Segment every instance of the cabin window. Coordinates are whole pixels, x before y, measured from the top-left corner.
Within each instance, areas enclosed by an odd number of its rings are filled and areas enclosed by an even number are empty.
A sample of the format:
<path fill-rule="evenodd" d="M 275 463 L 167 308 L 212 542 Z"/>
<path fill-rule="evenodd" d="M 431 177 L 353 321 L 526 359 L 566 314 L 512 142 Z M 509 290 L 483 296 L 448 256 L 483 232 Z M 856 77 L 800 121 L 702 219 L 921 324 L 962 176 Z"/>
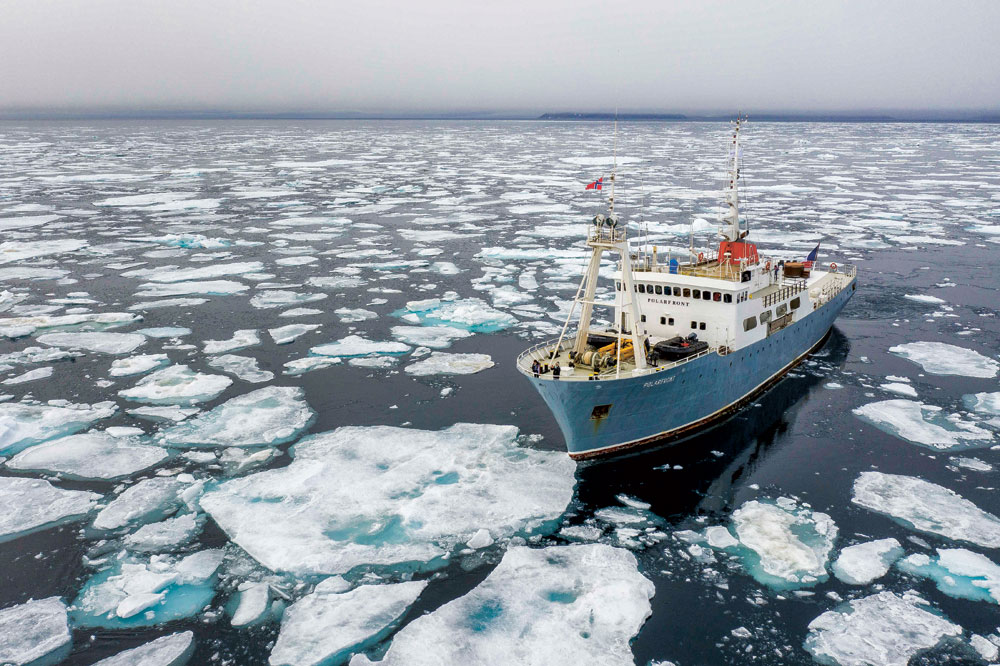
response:
<path fill-rule="evenodd" d="M 799 308 L 801 304 L 800 297 L 796 297 L 790 301 L 790 307 L 793 311 L 794 310 Z"/>
<path fill-rule="evenodd" d="M 701 296 L 701 291 L 698 289 L 693 289 L 692 292 L 692 297 L 695 299 L 699 299 Z"/>
<path fill-rule="evenodd" d="M 668 324 L 669 326 L 673 326 L 674 324 L 674 318 L 669 318 L 668 320 Z"/>
<path fill-rule="evenodd" d="M 751 316 L 744 320 L 744 330 L 749 331 L 753 329 L 757 326 L 757 321 L 755 317 Z"/>
<path fill-rule="evenodd" d="M 661 285 L 655 285 L 654 290 L 656 295 L 662 295 L 662 289 Z"/>
<path fill-rule="evenodd" d="M 699 326 L 699 330 L 703 330 L 702 331 L 706 330 L 706 326 L 705 322 L 700 322 Z"/>
<path fill-rule="evenodd" d="M 691 321 L 691 329 L 697 329 L 697 322 L 695 321 Z"/>
<path fill-rule="evenodd" d="M 760 323 L 762 324 L 766 323 L 771 320 L 772 314 L 770 310 L 762 312 L 759 316 Z"/>
<path fill-rule="evenodd" d="M 598 405 L 593 408 L 590 419 L 597 420 L 605 418 L 609 415 L 610 410 L 613 405 L 611 404 L 607 404 L 603 405 Z"/>
<path fill-rule="evenodd" d="M 666 325 L 666 317 L 662 316 L 660 318 L 660 324 L 662 325 Z"/>
<path fill-rule="evenodd" d="M 639 284 L 638 285 L 638 292 L 641 293 L 646 293 L 645 286 L 645 285 L 641 283 Z"/>
<path fill-rule="evenodd" d="M 683 291 L 683 297 L 688 298 L 691 296 L 691 290 L 688 288 L 684 288 Z"/>
<path fill-rule="evenodd" d="M 643 323 L 647 322 L 646 321 L 646 316 L 647 315 L 644 314 L 640 315 L 640 321 Z"/>
<path fill-rule="evenodd" d="M 713 292 L 712 296 L 712 300 L 716 302 L 722 301 L 721 300 L 721 293 L 719 292 Z"/>
<path fill-rule="evenodd" d="M 776 309 L 776 316 L 780 317 L 784 316 L 787 312 L 788 308 L 786 304 L 779 304 Z"/>
<path fill-rule="evenodd" d="M 711 300 L 711 292 L 710 292 L 706 290 L 702 292 L 702 299 L 705 300 Z"/>
<path fill-rule="evenodd" d="M 723 294 L 723 302 L 726 303 L 732 303 L 732 295 L 727 293 L 728 294 Z"/>
<path fill-rule="evenodd" d="M 673 287 L 673 296 L 678 297 L 682 296 L 681 295 L 681 288 L 677 287 Z"/>
<path fill-rule="evenodd" d="M 616 281 L 615 284 L 616 291 L 621 291 L 621 283 Z"/>

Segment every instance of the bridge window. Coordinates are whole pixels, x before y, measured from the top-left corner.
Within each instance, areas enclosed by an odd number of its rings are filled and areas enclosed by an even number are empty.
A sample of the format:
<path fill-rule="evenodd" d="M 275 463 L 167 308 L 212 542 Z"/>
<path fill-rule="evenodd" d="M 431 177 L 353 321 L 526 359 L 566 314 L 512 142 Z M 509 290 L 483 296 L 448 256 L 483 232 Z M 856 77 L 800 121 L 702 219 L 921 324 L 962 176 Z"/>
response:
<path fill-rule="evenodd" d="M 751 316 L 744 320 L 744 330 L 749 331 L 757 327 L 757 321 L 755 317 Z"/>
<path fill-rule="evenodd" d="M 647 293 L 649 294 L 653 294 L 654 292 L 654 290 L 653 285 L 649 284 L 646 285 Z"/>
<path fill-rule="evenodd" d="M 701 291 L 698 289 L 693 289 L 692 292 L 692 297 L 695 299 L 699 299 L 701 296 Z"/>
<path fill-rule="evenodd" d="M 726 303 L 732 303 L 732 294 L 723 294 L 723 302 Z"/>
<path fill-rule="evenodd" d="M 770 310 L 768 310 L 761 313 L 759 317 L 760 323 L 762 324 L 766 323 L 771 320 L 772 314 Z"/>
<path fill-rule="evenodd" d="M 673 287 L 673 296 L 680 297 L 682 292 L 680 287 Z"/>
<path fill-rule="evenodd" d="M 691 296 L 691 290 L 688 288 L 684 288 L 683 291 L 683 297 L 688 298 Z"/>
<path fill-rule="evenodd" d="M 617 281 L 616 280 L 615 285 L 616 291 L 621 291 L 621 283 Z"/>
<path fill-rule="evenodd" d="M 662 293 L 662 289 L 661 285 L 655 285 L 654 290 L 656 295 L 661 295 Z"/>
<path fill-rule="evenodd" d="M 776 316 L 781 317 L 786 314 L 788 309 L 786 304 L 779 304 L 776 309 Z"/>
<path fill-rule="evenodd" d="M 713 301 L 718 302 L 722 301 L 721 300 L 722 296 L 720 292 L 713 292 L 712 297 Z"/>
<path fill-rule="evenodd" d="M 800 297 L 795 297 L 797 298 L 792 299 L 790 303 L 790 307 L 793 311 L 794 310 L 799 308 L 801 304 Z"/>
<path fill-rule="evenodd" d="M 641 283 L 639 283 L 637 287 L 639 293 L 646 293 L 645 290 L 645 285 Z"/>

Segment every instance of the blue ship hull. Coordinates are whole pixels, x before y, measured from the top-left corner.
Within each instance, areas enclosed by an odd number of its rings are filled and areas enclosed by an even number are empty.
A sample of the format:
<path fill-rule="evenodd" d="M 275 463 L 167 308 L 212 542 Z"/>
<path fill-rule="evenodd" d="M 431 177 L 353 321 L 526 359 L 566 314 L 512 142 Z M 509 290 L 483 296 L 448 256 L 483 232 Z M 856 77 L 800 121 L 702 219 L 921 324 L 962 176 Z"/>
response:
<path fill-rule="evenodd" d="M 596 381 L 563 381 L 527 376 L 553 413 L 564 436 L 569 454 L 575 459 L 586 459 L 686 437 L 734 412 L 771 386 L 826 339 L 836 318 L 854 293 L 854 281 L 822 306 L 795 323 L 775 332 L 764 339 L 726 355 L 711 353 L 653 374 L 636 377 Z M 595 406 L 611 405 L 604 418 L 592 418 Z"/>

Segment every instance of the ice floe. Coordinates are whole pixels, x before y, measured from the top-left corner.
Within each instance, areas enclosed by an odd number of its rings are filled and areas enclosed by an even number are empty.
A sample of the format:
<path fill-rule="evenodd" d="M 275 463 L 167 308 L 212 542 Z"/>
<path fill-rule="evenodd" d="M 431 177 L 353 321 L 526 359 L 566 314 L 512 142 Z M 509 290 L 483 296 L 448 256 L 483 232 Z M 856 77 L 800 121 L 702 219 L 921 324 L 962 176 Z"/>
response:
<path fill-rule="evenodd" d="M 362 585 L 348 592 L 343 592 L 324 584 L 328 581 L 337 584 L 336 580 L 328 579 L 316 586 L 315 590 L 290 606 L 283 615 L 280 632 L 269 659 L 270 666 L 318 666 L 331 663 L 342 663 L 353 653 L 363 650 L 380 639 L 409 608 L 427 585 L 426 580 L 380 585 Z"/>
<path fill-rule="evenodd" d="M 340 357 L 365 356 L 375 354 L 402 354 L 411 350 L 408 345 L 397 342 L 381 342 L 368 340 L 358 335 L 350 335 L 335 342 L 316 346 L 310 348 L 310 354 L 319 356 Z"/>
<path fill-rule="evenodd" d="M 5 379 L 2 383 L 6 385 L 15 385 L 47 378 L 51 376 L 54 369 L 50 366 L 30 370 L 19 375 Z"/>
<path fill-rule="evenodd" d="M 231 339 L 225 340 L 206 340 L 204 343 L 204 352 L 207 354 L 217 354 L 240 350 L 250 346 L 259 344 L 260 340 L 256 330 L 254 329 L 236 330 Z"/>
<path fill-rule="evenodd" d="M 60 315 L 38 314 L 0 319 L 0 335 L 13 338 L 33 334 L 38 330 L 85 330 L 98 331 L 122 326 L 141 320 L 138 315 L 123 313 L 79 313 Z"/>
<path fill-rule="evenodd" d="M 134 332 L 153 338 L 170 338 L 183 337 L 192 333 L 191 329 L 185 327 L 170 326 L 166 327 L 156 327 L 139 329 Z"/>
<path fill-rule="evenodd" d="M 907 573 L 934 580 L 939 590 L 950 596 L 967 599 L 987 601 L 996 604 L 1000 604 L 1000 566 L 981 554 L 962 548 L 943 549 L 938 547 L 936 558 L 922 553 L 913 554 L 899 561 L 896 566 Z"/>
<path fill-rule="evenodd" d="M 405 372 L 414 376 L 445 375 L 455 374 L 462 375 L 477 373 L 495 366 L 489 355 L 472 353 L 462 354 L 455 354 L 439 352 L 432 352 L 430 355 L 406 367 Z"/>
<path fill-rule="evenodd" d="M 127 550 L 134 552 L 160 552 L 182 548 L 192 541 L 200 532 L 204 523 L 204 516 L 199 514 L 186 513 L 158 522 L 144 525 L 124 539 L 124 545 Z"/>
<path fill-rule="evenodd" d="M 887 573 L 892 564 L 905 553 L 896 538 L 887 538 L 853 545 L 842 549 L 837 559 L 832 566 L 833 573 L 839 580 L 852 585 L 865 585 L 881 577 Z"/>
<path fill-rule="evenodd" d="M 886 591 L 851 601 L 840 609 L 825 612 L 811 622 L 804 647 L 819 663 L 844 666 L 860 666 L 877 664 L 881 666 L 907 666 L 912 657 L 935 646 L 945 637 L 962 635 L 962 628 L 928 609 L 927 602 L 913 592 L 907 592 L 901 595 Z"/>
<path fill-rule="evenodd" d="M 174 422 L 183 420 L 188 417 L 199 412 L 199 408 L 185 408 L 178 405 L 168 405 L 164 406 L 145 406 L 127 410 L 128 413 L 137 417 L 154 421 L 167 421 Z"/>
<path fill-rule="evenodd" d="M 986 512 L 953 491 L 925 480 L 914 477 L 876 472 L 862 472 L 854 484 L 852 502 L 875 512 L 884 514 L 913 529 L 990 548 L 1000 548 L 1000 518 Z"/>
<path fill-rule="evenodd" d="M 165 267 L 133 270 L 122 273 L 123 276 L 144 279 L 154 282 L 168 283 L 175 282 L 206 280 L 233 275 L 239 275 L 263 271 L 264 265 L 257 261 L 215 264 L 194 268 Z"/>
<path fill-rule="evenodd" d="M 90 492 L 61 489 L 44 480 L 14 477 L 0 477 L 0 542 L 9 541 L 16 538 L 75 520 L 89 514 L 95 507 L 101 496 Z"/>
<path fill-rule="evenodd" d="M 360 566 L 392 566 L 413 569 L 441 566 L 444 558 L 485 528 L 495 540 L 552 529 L 572 496 L 575 464 L 563 454 L 523 448 L 516 445 L 517 429 L 509 426 L 458 424 L 439 432 L 383 426 L 342 428 L 303 439 L 292 448 L 293 462 L 287 467 L 265 471 L 223 483 L 202 498 L 201 505 L 234 541 L 271 570 L 336 575 Z"/>
<path fill-rule="evenodd" d="M 113 530 L 128 526 L 135 526 L 158 521 L 174 513 L 182 502 L 181 494 L 188 486 L 174 477 L 154 477 L 140 481 L 126 489 L 99 512 L 93 522 L 93 528 L 104 531 Z"/>
<path fill-rule="evenodd" d="M 71 606 L 71 617 L 75 626 L 118 628 L 150 626 L 197 615 L 215 595 L 214 581 L 223 557 L 223 550 L 204 550 L 182 557 L 154 555 L 147 559 L 129 555 L 119 558 L 107 569 L 94 575 L 84 586 Z"/>
<path fill-rule="evenodd" d="M 37 340 L 44 344 L 61 348 L 80 349 L 88 351 L 118 355 L 130 353 L 146 341 L 144 336 L 132 333 L 94 332 L 68 332 L 64 333 L 49 333 L 38 336 Z"/>
<path fill-rule="evenodd" d="M 469 337 L 474 334 L 465 329 L 439 325 L 440 326 L 395 326 L 390 329 L 393 336 L 404 342 L 418 346 L 436 349 L 448 348 L 454 340 Z"/>
<path fill-rule="evenodd" d="M 373 311 L 361 308 L 339 308 L 334 311 L 339 317 L 341 323 L 353 323 L 378 318 L 378 313 Z"/>
<path fill-rule="evenodd" d="M 905 294 L 904 297 L 909 300 L 929 304 L 941 304 L 947 302 L 943 299 L 925 294 Z"/>
<path fill-rule="evenodd" d="M 142 374 L 169 364 L 169 357 L 165 354 L 146 354 L 113 361 L 109 375 L 114 377 L 127 376 Z"/>
<path fill-rule="evenodd" d="M 10 241 L 0 242 L 0 264 L 4 264 L 22 261 L 26 259 L 53 254 L 60 254 L 78 251 L 87 246 L 87 242 L 79 239 L 47 239 L 43 241 Z"/>
<path fill-rule="evenodd" d="M 253 307 L 261 309 L 267 309 L 280 307 L 284 307 L 289 305 L 313 302 L 327 298 L 327 294 L 315 293 L 302 293 L 286 290 L 266 290 L 258 293 L 251 298 L 250 302 Z"/>
<path fill-rule="evenodd" d="M 119 391 L 119 395 L 130 400 L 155 404 L 171 404 L 188 406 L 213 399 L 233 383 L 231 379 L 222 375 L 213 375 L 195 372 L 186 365 L 175 365 L 158 370 L 143 378 L 132 388 Z"/>
<path fill-rule="evenodd" d="M 429 325 L 441 325 L 465 329 L 472 332 L 492 332 L 505 329 L 517 323 L 517 319 L 510 314 L 494 309 L 478 298 L 469 298 L 450 301 L 435 299 L 408 302 L 406 308 L 406 312 L 416 318 L 419 323 Z"/>
<path fill-rule="evenodd" d="M 304 399 L 304 391 L 298 387 L 269 386 L 231 399 L 200 416 L 162 431 L 157 438 L 159 442 L 172 447 L 190 448 L 219 446 L 234 447 L 273 446 L 293 439 L 313 422 L 314 413 Z"/>
<path fill-rule="evenodd" d="M 963 396 L 963 401 L 968 408 L 976 412 L 991 415 L 1000 416 L 1000 392 L 987 393 L 983 392 Z"/>
<path fill-rule="evenodd" d="M 70 478 L 111 480 L 123 478 L 156 465 L 170 455 L 161 447 L 144 444 L 138 437 L 116 437 L 106 432 L 91 432 L 59 438 L 33 446 L 17 454 L 6 463 L 9 468 L 20 470 L 35 470 L 61 474 Z"/>
<path fill-rule="evenodd" d="M 938 407 L 903 399 L 893 399 L 864 405 L 854 410 L 854 414 L 884 431 L 916 444 L 939 450 L 956 450 L 989 446 L 994 437 L 993 433 L 967 421 L 962 420 L 957 414 L 948 414 Z"/>
<path fill-rule="evenodd" d="M 102 402 L 91 405 L 83 404 L 74 404 L 63 401 L 57 401 L 49 404 L 13 403 L 0 403 L 0 454 L 16 453 L 25 447 L 82 430 L 98 420 L 112 416 L 117 409 L 112 402 Z"/>
<path fill-rule="evenodd" d="M 373 662 L 363 655 L 353 657 L 351 666 L 364 666 L 369 664 L 419 666 L 456 663 L 495 664 L 593 664 L 630 666 L 635 662 L 629 644 L 650 614 L 655 585 L 638 572 L 636 558 L 628 551 L 601 544 L 584 544 L 533 549 L 526 547 L 511 548 L 494 571 L 482 583 L 463 596 L 413 621 L 396 634 L 383 659 Z"/>
<path fill-rule="evenodd" d="M 194 636 L 192 631 L 185 631 L 160 637 L 148 643 L 122 652 L 97 662 L 92 666 L 183 666 L 188 662 L 194 651 Z"/>
<path fill-rule="evenodd" d="M 268 332 L 276 344 L 288 344 L 305 334 L 320 327 L 318 324 L 292 324 L 276 328 L 268 329 Z"/>
<path fill-rule="evenodd" d="M 208 359 L 208 365 L 231 374 L 244 381 L 255 383 L 270 381 L 275 376 L 272 372 L 259 369 L 256 358 L 230 354 L 224 354 Z"/>
<path fill-rule="evenodd" d="M 137 297 L 154 298 L 180 296 L 195 294 L 202 295 L 231 295 L 241 293 L 250 289 L 246 284 L 230 280 L 210 280 L 208 281 L 188 281 L 164 283 L 145 283 L 140 286 L 140 291 L 135 292 Z"/>
<path fill-rule="evenodd" d="M 238 604 L 232 616 L 231 623 L 234 627 L 245 626 L 259 622 L 267 612 L 271 597 L 270 585 L 265 582 L 248 581 L 241 584 L 238 589 Z"/>
<path fill-rule="evenodd" d="M 921 365 L 927 373 L 942 375 L 955 375 L 984 378 L 996 377 L 1000 365 L 997 361 L 972 350 L 945 343 L 921 341 L 891 347 L 889 351 Z"/>
<path fill-rule="evenodd" d="M 57 596 L 34 600 L 0 610 L 0 662 L 6 666 L 43 666 L 57 663 L 69 655 L 72 642 L 66 606 Z"/>

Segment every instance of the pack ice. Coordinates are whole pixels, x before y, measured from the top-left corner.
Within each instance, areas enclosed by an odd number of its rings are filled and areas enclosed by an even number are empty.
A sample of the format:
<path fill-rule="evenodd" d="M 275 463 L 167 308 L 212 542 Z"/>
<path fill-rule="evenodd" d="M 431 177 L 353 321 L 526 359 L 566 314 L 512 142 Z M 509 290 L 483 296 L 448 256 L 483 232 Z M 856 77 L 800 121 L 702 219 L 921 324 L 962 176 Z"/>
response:
<path fill-rule="evenodd" d="M 853 545 L 842 549 L 832 568 L 834 574 L 839 580 L 852 585 L 865 585 L 881 577 L 887 573 L 892 563 L 902 556 L 904 552 L 898 541 L 892 537 Z"/>
<path fill-rule="evenodd" d="M 423 325 L 443 325 L 467 330 L 473 332 L 493 332 L 505 329 L 517 323 L 517 319 L 511 315 L 493 308 L 477 297 L 450 301 L 435 299 L 408 302 L 405 311 Z"/>
<path fill-rule="evenodd" d="M 890 347 L 890 352 L 919 364 L 927 373 L 942 375 L 958 375 L 971 377 L 988 378 L 996 376 L 1000 365 L 996 360 L 989 358 L 969 349 L 939 342 L 920 341 Z"/>
<path fill-rule="evenodd" d="M 91 405 L 64 403 L 46 405 L 25 403 L 0 403 L 0 454 L 11 454 L 37 443 L 76 432 L 85 428 L 98 420 L 112 416 L 117 409 L 112 402 L 102 402 Z"/>
<path fill-rule="evenodd" d="M 115 377 L 128 376 L 145 373 L 169 364 L 169 357 L 165 354 L 147 354 L 145 355 L 138 355 L 123 359 L 118 359 L 112 362 L 111 369 L 109 375 Z"/>
<path fill-rule="evenodd" d="M 57 597 L 50 597 L 13 606 L 0 610 L 0 664 L 15 666 L 43 666 L 59 662 L 70 653 L 72 639 L 69 628 L 66 605 Z"/>
<path fill-rule="evenodd" d="M 22 536 L 72 521 L 88 514 L 93 510 L 101 496 L 91 492 L 67 490 L 56 487 L 44 480 L 27 478 L 0 477 L 0 542 L 9 541 Z"/>
<path fill-rule="evenodd" d="M 19 453 L 6 463 L 9 468 L 19 470 L 35 470 L 62 474 L 70 478 L 111 480 L 124 478 L 151 467 L 170 456 L 163 448 L 146 444 L 138 437 L 117 437 L 105 432 L 90 432 L 64 437 L 33 446 Z"/>
<path fill-rule="evenodd" d="M 384 658 L 376 663 L 386 666 L 436 666 L 440 664 L 456 664 L 549 666 L 559 664 L 633 665 L 634 661 L 629 644 L 650 614 L 655 585 L 638 572 L 636 559 L 629 551 L 602 544 L 582 544 L 534 549 L 526 547 L 511 548 L 497 567 L 483 582 L 467 594 L 415 620 L 398 632 Z M 362 654 L 354 657 L 350 666 L 364 666 L 374 663 Z"/>
<path fill-rule="evenodd" d="M 913 477 L 875 472 L 862 472 L 854 484 L 852 502 L 873 511 L 887 515 L 910 528 L 956 540 L 965 541 L 989 548 L 1000 548 L 1000 519 L 982 510 L 974 504 L 953 491 L 928 481 Z"/>
<path fill-rule="evenodd" d="M 432 352 L 429 356 L 406 367 L 405 372 L 412 375 L 419 376 L 439 375 L 446 374 L 464 375 L 477 373 L 495 366 L 489 355 L 472 353 L 464 354 L 454 354 L 438 352 Z"/>
<path fill-rule="evenodd" d="M 438 349 L 448 348 L 454 340 L 469 337 L 473 334 L 467 330 L 450 326 L 395 326 L 391 328 L 392 335 L 402 341 L 413 345 Z"/>
<path fill-rule="evenodd" d="M 233 375 L 241 380 L 252 383 L 259 383 L 269 381 L 275 377 L 272 372 L 259 369 L 256 358 L 232 354 L 223 354 L 209 359 L 208 365 Z"/>
<path fill-rule="evenodd" d="M 362 585 L 348 592 L 338 590 L 339 579 L 326 579 L 317 585 L 315 590 L 290 606 L 283 615 L 280 632 L 269 659 L 270 666 L 319 666 L 332 663 L 342 663 L 353 653 L 362 651 L 382 638 L 409 608 L 427 585 L 426 580 L 380 585 Z"/>
<path fill-rule="evenodd" d="M 139 346 L 145 343 L 146 338 L 140 334 L 132 333 L 92 332 L 66 332 L 62 333 L 49 333 L 38 336 L 37 341 L 50 346 L 118 355 L 130 353 Z"/>
<path fill-rule="evenodd" d="M 231 379 L 222 375 L 212 375 L 195 372 L 186 365 L 174 365 L 156 371 L 140 380 L 134 387 L 119 391 L 119 395 L 130 400 L 158 405 L 170 404 L 188 406 L 213 399 L 233 383 Z"/>
<path fill-rule="evenodd" d="M 350 335 L 336 342 L 315 346 L 310 349 L 309 354 L 320 356 L 341 357 L 363 356 L 375 354 L 403 354 L 410 350 L 410 346 L 396 342 L 379 342 L 371 341 L 356 335 Z"/>
<path fill-rule="evenodd" d="M 935 646 L 945 637 L 962 635 L 962 628 L 928 609 L 927 602 L 911 591 L 900 595 L 885 591 L 877 594 L 852 601 L 840 609 L 823 613 L 811 622 L 804 647 L 821 664 L 848 666 L 906 666 L 912 657 Z"/>
<path fill-rule="evenodd" d="M 939 590 L 952 597 L 985 601 L 1000 605 L 1000 566 L 981 554 L 963 548 L 947 549 L 938 548 L 936 558 L 922 553 L 913 554 L 899 561 L 897 565 L 902 571 L 935 581 Z"/>
<path fill-rule="evenodd" d="M 256 330 L 252 329 L 235 331 L 232 338 L 228 340 L 207 340 L 204 344 L 204 352 L 207 354 L 217 354 L 239 350 L 251 346 L 259 344 L 260 340 Z"/>
<path fill-rule="evenodd" d="M 132 649 L 127 650 L 97 662 L 92 666 L 182 666 L 188 662 L 194 651 L 194 641 L 193 632 L 185 631 L 164 636 Z"/>
<path fill-rule="evenodd" d="M 91 313 L 87 314 L 41 315 L 15 317 L 0 319 L 0 335 L 13 338 L 34 334 L 38 330 L 59 330 L 63 331 L 85 329 L 98 331 L 122 326 L 142 319 L 137 315 L 125 313 Z"/>
<path fill-rule="evenodd" d="M 154 477 L 137 482 L 128 488 L 104 507 L 94 519 L 93 527 L 98 530 L 106 531 L 158 521 L 175 512 L 182 502 L 182 493 L 187 487 L 174 477 Z"/>
<path fill-rule="evenodd" d="M 304 399 L 304 391 L 298 387 L 268 386 L 234 398 L 195 418 L 162 431 L 156 439 L 166 446 L 184 448 L 215 447 L 250 447 L 273 446 L 293 439 L 310 425 L 315 414 Z"/>
<path fill-rule="evenodd" d="M 154 555 L 146 559 L 129 555 L 116 558 L 110 567 L 92 576 L 83 587 L 71 606 L 71 616 L 75 626 L 90 627 L 123 628 L 155 625 L 196 615 L 215 597 L 216 572 L 223 559 L 223 550 L 204 550 L 185 556 Z"/>
<path fill-rule="evenodd" d="M 991 432 L 962 419 L 956 414 L 947 415 L 941 408 L 915 401 L 902 399 L 893 399 L 866 404 L 854 410 L 854 414 L 884 431 L 913 443 L 937 450 L 957 450 L 989 446 L 994 437 Z"/>
<path fill-rule="evenodd" d="M 745 503 L 732 514 L 731 541 L 715 533 L 708 533 L 709 544 L 735 554 L 739 557 L 748 573 L 761 583 L 780 589 L 784 589 L 813 585 L 829 577 L 826 566 L 838 532 L 836 525 L 828 514 L 813 511 L 789 498 L 783 497 L 774 500 L 753 500 Z"/>
<path fill-rule="evenodd" d="M 383 426 L 342 428 L 305 438 L 290 449 L 294 461 L 287 467 L 265 471 L 223 483 L 202 497 L 201 505 L 233 540 L 269 569 L 301 574 L 338 574 L 365 565 L 420 569 L 439 567 L 447 556 L 485 528 L 493 540 L 550 530 L 569 502 L 575 483 L 573 462 L 564 455 L 518 447 L 516 427 L 458 423 L 440 432 Z"/>

